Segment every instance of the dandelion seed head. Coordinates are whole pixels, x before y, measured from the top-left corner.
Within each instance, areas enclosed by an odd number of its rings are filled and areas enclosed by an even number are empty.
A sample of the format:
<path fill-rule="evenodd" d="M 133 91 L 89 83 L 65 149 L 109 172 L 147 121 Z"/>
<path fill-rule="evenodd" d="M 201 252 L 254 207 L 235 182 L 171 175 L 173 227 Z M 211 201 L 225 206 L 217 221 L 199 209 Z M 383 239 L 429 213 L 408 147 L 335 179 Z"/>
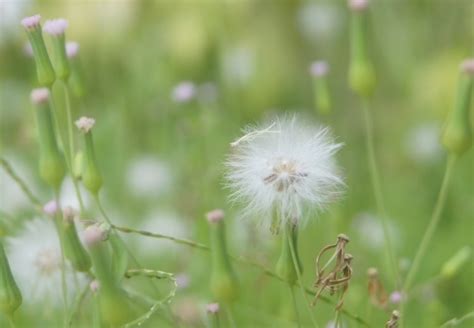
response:
<path fill-rule="evenodd" d="M 41 218 L 35 218 L 26 222 L 16 235 L 6 239 L 6 248 L 12 270 L 15 274 L 15 278 L 19 286 L 23 293 L 24 302 L 44 305 L 46 309 L 52 306 L 59 307 L 62 303 L 61 286 L 61 253 L 60 244 L 52 221 Z M 65 271 L 65 275 L 68 285 L 71 289 L 70 296 L 74 295 L 73 272 L 70 266 L 66 264 Z M 82 283 L 84 277 L 80 276 Z"/>
<path fill-rule="evenodd" d="M 57 202 L 54 200 L 52 200 L 48 202 L 43 206 L 43 212 L 48 215 L 50 216 L 54 216 L 57 212 L 58 208 Z"/>
<path fill-rule="evenodd" d="M 80 130 L 85 133 L 88 133 L 92 129 L 95 124 L 95 119 L 87 117 L 83 116 L 85 117 L 82 117 L 75 122 L 76 127 Z"/>
<path fill-rule="evenodd" d="M 218 303 L 211 303 L 206 306 L 206 308 L 207 312 L 211 314 L 215 314 L 219 312 L 220 307 Z"/>
<path fill-rule="evenodd" d="M 270 227 L 274 213 L 284 222 L 305 220 L 313 210 L 320 210 L 340 196 L 344 184 L 334 160 L 334 155 L 342 145 L 334 142 L 327 128 L 322 128 L 303 121 L 295 116 L 275 120 L 264 128 L 248 128 L 244 136 L 232 144 L 232 152 L 226 163 L 227 168 L 226 179 L 228 188 L 232 191 L 231 200 L 244 204 L 243 217 L 260 217 L 262 225 Z"/>
<path fill-rule="evenodd" d="M 470 75 L 474 75 L 474 58 L 470 58 L 465 60 L 461 63 L 461 70 L 465 73 Z"/>
<path fill-rule="evenodd" d="M 50 94 L 49 90 L 46 88 L 36 88 L 38 89 L 33 89 L 30 95 L 31 102 L 36 105 L 37 104 L 41 104 L 46 102 L 49 100 Z"/>
<path fill-rule="evenodd" d="M 55 19 L 46 21 L 44 25 L 43 30 L 44 32 L 53 36 L 58 36 L 64 34 L 64 33 L 68 26 L 68 21 L 62 18 L 58 18 L 60 19 Z"/>
<path fill-rule="evenodd" d="M 29 30 L 33 29 L 39 26 L 40 24 L 41 16 L 39 15 L 35 15 L 27 17 L 26 17 L 21 20 L 21 25 L 22 23 L 23 27 Z"/>
<path fill-rule="evenodd" d="M 219 209 L 216 209 L 211 211 L 206 214 L 206 217 L 209 223 L 216 223 L 224 219 L 225 214 L 223 210 Z"/>
<path fill-rule="evenodd" d="M 348 3 L 350 9 L 354 11 L 361 11 L 365 10 L 368 6 L 369 5 L 369 1 L 367 0 L 349 0 Z"/>
<path fill-rule="evenodd" d="M 325 61 L 314 61 L 310 66 L 310 72 L 312 76 L 317 77 L 322 77 L 328 74 L 329 70 L 329 66 L 327 62 Z"/>
<path fill-rule="evenodd" d="M 79 43 L 74 41 L 70 41 L 66 43 L 66 54 L 68 58 L 75 58 L 77 55 L 79 51 Z"/>
<path fill-rule="evenodd" d="M 173 89 L 172 94 L 172 98 L 175 102 L 180 103 L 185 103 L 190 101 L 195 97 L 196 93 L 196 87 L 193 82 L 188 81 L 184 81 L 180 83 Z"/>

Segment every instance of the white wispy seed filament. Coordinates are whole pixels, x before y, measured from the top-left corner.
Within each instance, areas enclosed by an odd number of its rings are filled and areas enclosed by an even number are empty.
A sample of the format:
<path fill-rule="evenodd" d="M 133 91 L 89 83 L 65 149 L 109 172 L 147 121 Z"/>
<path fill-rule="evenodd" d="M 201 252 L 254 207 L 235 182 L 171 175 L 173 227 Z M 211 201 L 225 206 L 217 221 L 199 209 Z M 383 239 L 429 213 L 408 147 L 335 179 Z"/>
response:
<path fill-rule="evenodd" d="M 232 190 L 231 199 L 244 205 L 243 217 L 256 218 L 266 227 L 270 227 L 275 214 L 282 224 L 289 222 L 301 224 L 316 210 L 324 209 L 326 205 L 338 198 L 342 191 L 344 184 L 334 160 L 334 155 L 342 145 L 334 142 L 328 129 L 312 125 L 294 116 L 275 120 L 265 127 L 247 129 L 244 136 L 231 144 L 232 152 L 226 163 L 227 169 L 226 179 L 228 188 Z"/>

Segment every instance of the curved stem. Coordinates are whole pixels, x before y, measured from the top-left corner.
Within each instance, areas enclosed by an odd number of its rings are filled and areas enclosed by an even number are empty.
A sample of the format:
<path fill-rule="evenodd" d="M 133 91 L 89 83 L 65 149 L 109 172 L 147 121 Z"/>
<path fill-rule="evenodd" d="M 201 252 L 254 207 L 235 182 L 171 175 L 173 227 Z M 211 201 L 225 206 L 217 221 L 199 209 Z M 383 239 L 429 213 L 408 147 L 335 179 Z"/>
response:
<path fill-rule="evenodd" d="M 66 275 L 66 261 L 64 251 L 64 246 L 63 235 L 62 231 L 61 224 L 62 217 L 60 200 L 58 190 L 55 193 L 55 200 L 57 204 L 57 211 L 55 219 L 54 218 L 57 231 L 61 249 L 61 279 L 62 291 L 64 310 L 64 325 L 66 326 L 69 317 L 68 312 L 68 297 Z"/>
<path fill-rule="evenodd" d="M 384 198 L 381 185 L 377 162 L 375 156 L 373 124 L 368 100 L 364 99 L 363 104 L 363 108 L 365 121 L 367 153 L 372 186 L 378 214 L 381 218 L 383 231 L 385 242 L 385 250 L 391 274 L 392 273 L 395 285 L 399 284 L 398 266 L 396 260 L 396 258 L 389 230 L 387 213 L 386 211 Z"/>
<path fill-rule="evenodd" d="M 297 274 L 299 285 L 304 298 L 305 298 L 305 303 L 312 322 L 313 326 L 317 328 L 319 326 L 318 325 L 314 317 L 312 309 L 311 309 L 309 300 L 305 291 L 300 270 L 298 263 L 294 246 L 291 240 L 291 234 L 287 234 L 287 242 L 289 243 L 291 255 L 294 267 Z"/>
<path fill-rule="evenodd" d="M 425 256 L 431 241 L 441 218 L 442 211 L 444 207 L 446 200 L 448 188 L 454 165 L 457 159 L 455 155 L 450 155 L 447 162 L 444 175 L 438 196 L 432 215 L 431 219 L 425 231 L 424 235 L 416 253 L 413 263 L 407 275 L 407 277 L 403 286 L 403 291 L 407 292 L 411 287 L 418 271 L 422 260 Z M 404 314 L 402 310 L 402 315 Z"/>

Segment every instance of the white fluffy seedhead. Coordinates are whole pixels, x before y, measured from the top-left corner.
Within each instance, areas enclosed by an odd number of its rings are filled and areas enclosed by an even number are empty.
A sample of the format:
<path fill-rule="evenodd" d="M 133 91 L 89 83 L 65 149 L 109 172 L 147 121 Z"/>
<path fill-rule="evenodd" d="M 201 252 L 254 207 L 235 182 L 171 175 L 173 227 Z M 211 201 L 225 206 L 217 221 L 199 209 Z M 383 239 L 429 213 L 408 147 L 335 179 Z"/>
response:
<path fill-rule="evenodd" d="M 82 117 L 75 122 L 76 127 L 81 131 L 85 133 L 88 133 L 92 129 L 95 124 L 95 119 L 87 117 L 83 116 L 85 117 Z"/>
<path fill-rule="evenodd" d="M 64 19 L 60 18 L 59 19 L 55 19 L 46 21 L 44 25 L 43 30 L 44 32 L 53 36 L 58 36 L 64 34 L 68 26 L 68 21 Z"/>
<path fill-rule="evenodd" d="M 289 222 L 300 223 L 306 219 L 313 210 L 323 209 L 329 203 L 337 199 L 344 184 L 334 161 L 334 155 L 342 145 L 333 141 L 327 128 L 316 127 L 293 116 L 278 119 L 271 123 L 265 128 L 252 128 L 246 130 L 246 135 L 233 143 L 232 153 L 226 163 L 227 168 L 226 179 L 228 188 L 232 190 L 231 199 L 244 205 L 243 217 L 259 218 L 264 226 L 270 227 L 275 216 L 283 223 Z"/>
<path fill-rule="evenodd" d="M 21 20 L 21 23 L 24 28 L 28 30 L 31 30 L 36 28 L 40 26 L 41 15 L 34 15 L 32 16 L 26 17 Z"/>

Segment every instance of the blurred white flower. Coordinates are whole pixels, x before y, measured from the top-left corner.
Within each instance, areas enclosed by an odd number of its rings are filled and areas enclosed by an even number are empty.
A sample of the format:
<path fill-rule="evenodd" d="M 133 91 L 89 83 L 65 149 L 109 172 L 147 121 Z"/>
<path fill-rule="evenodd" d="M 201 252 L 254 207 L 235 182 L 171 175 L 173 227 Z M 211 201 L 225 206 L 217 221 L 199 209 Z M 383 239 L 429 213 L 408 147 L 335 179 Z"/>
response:
<path fill-rule="evenodd" d="M 158 158 L 151 156 L 142 156 L 133 160 L 127 169 L 126 180 L 131 192 L 136 196 L 154 198 L 166 192 L 170 189 L 173 178 L 171 168 L 163 161 Z"/>
<path fill-rule="evenodd" d="M 337 33 L 341 26 L 344 18 L 341 10 L 337 5 L 331 4 L 332 5 L 326 4 L 308 3 L 299 8 L 297 19 L 301 32 L 309 42 L 317 42 L 323 38 L 329 38 Z"/>
<path fill-rule="evenodd" d="M 251 48 L 242 46 L 228 49 L 224 51 L 222 62 L 222 70 L 225 78 L 231 82 L 242 85 L 246 84 L 253 76 L 255 72 L 256 66 L 256 57 L 255 53 Z"/>
<path fill-rule="evenodd" d="M 263 225 L 267 227 L 271 226 L 273 213 L 277 215 L 283 224 L 289 221 L 301 221 L 308 217 L 308 211 L 322 209 L 341 194 L 341 190 L 344 184 L 335 164 L 334 155 L 341 146 L 333 141 L 327 128 L 314 126 L 294 116 L 277 119 L 263 129 L 255 128 L 247 129 L 245 135 L 231 144 L 234 148 L 226 163 L 228 187 L 232 190 L 231 199 L 242 203 L 245 207 L 243 217 L 260 217 Z"/>
<path fill-rule="evenodd" d="M 406 152 L 410 159 L 420 164 L 427 164 L 435 162 L 442 158 L 443 151 L 439 140 L 441 131 L 439 125 L 435 123 L 423 123 L 410 130 L 404 142 Z"/>
<path fill-rule="evenodd" d="M 352 224 L 353 228 L 357 233 L 361 241 L 368 247 L 372 249 L 379 249 L 384 247 L 385 241 L 384 232 L 381 219 L 369 213 L 359 213 L 354 219 Z M 399 245 L 399 232 L 392 222 L 388 222 L 388 229 L 395 247 Z"/>
<path fill-rule="evenodd" d="M 47 306 L 58 306 L 62 304 L 61 269 L 61 254 L 59 241 L 53 224 L 51 220 L 44 218 L 37 218 L 25 222 L 22 230 L 16 236 L 6 239 L 7 251 L 12 271 L 19 286 L 22 292 L 24 302 L 29 303 L 41 303 Z M 74 295 L 73 291 L 75 288 L 72 269 L 66 265 L 66 279 L 70 298 Z"/>

